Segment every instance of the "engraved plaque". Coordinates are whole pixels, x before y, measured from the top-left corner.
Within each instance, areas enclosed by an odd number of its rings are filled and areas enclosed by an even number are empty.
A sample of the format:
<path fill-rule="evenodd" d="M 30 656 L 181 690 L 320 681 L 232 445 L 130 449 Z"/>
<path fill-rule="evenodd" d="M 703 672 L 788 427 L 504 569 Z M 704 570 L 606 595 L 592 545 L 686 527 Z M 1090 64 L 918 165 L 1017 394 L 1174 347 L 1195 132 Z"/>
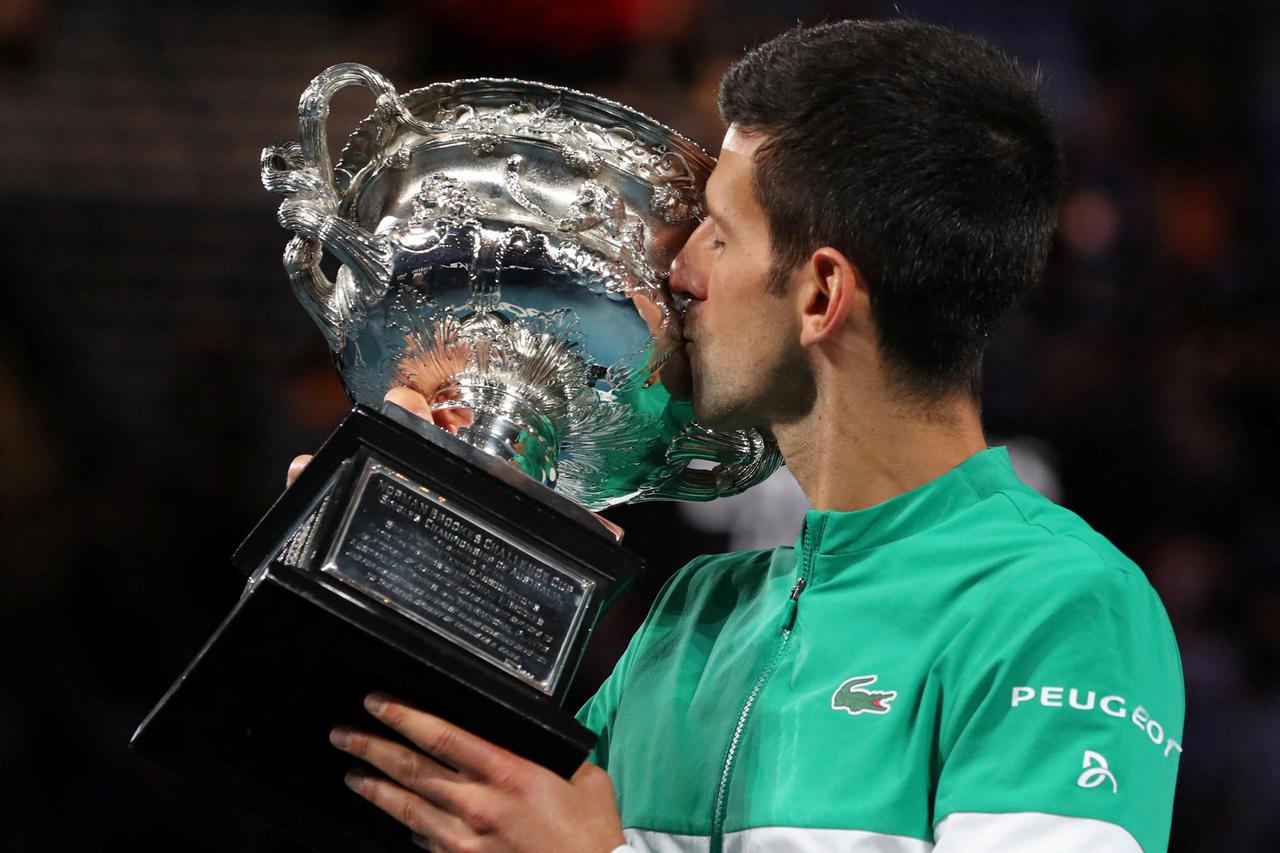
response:
<path fill-rule="evenodd" d="M 518 544 L 446 497 L 375 460 L 365 462 L 321 570 L 383 603 L 548 694 L 554 693 L 596 582 L 529 544 Z"/>

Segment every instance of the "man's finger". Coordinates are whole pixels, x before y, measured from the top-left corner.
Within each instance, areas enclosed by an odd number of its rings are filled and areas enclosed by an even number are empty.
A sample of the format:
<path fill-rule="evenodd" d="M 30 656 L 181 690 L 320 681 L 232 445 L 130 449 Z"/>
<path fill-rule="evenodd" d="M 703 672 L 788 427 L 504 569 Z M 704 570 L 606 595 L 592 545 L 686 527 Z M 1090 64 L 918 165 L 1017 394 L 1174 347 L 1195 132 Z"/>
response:
<path fill-rule="evenodd" d="M 452 847 L 454 840 L 471 833 L 460 819 L 422 797 L 388 780 L 357 770 L 347 772 L 344 782 L 351 790 L 407 827 L 416 835 L 432 840 L 447 848 Z"/>
<path fill-rule="evenodd" d="M 384 397 L 385 401 L 390 402 L 429 422 L 435 422 L 432 410 L 426 398 L 420 393 L 410 388 L 402 386 L 398 386 L 390 389 Z"/>
<path fill-rule="evenodd" d="M 459 429 L 471 426 L 474 420 L 473 411 L 468 408 L 444 408 L 432 411 L 436 424 L 456 436 Z"/>
<path fill-rule="evenodd" d="M 420 794 L 426 794 L 430 782 L 456 780 L 458 774 L 430 758 L 399 744 L 365 733 L 339 726 L 330 733 L 330 742 L 336 747 L 375 766 L 401 785 Z"/>
<path fill-rule="evenodd" d="M 383 694 L 375 693 L 365 697 L 365 708 L 380 721 L 397 731 L 429 755 L 477 779 L 488 780 L 511 766 L 511 762 L 524 762 L 522 758 L 435 716 L 406 706 Z"/>
<path fill-rule="evenodd" d="M 287 473 L 287 480 L 286 485 L 290 487 L 314 457 L 309 454 L 303 454 L 294 458 L 290 464 Z"/>
<path fill-rule="evenodd" d="M 607 529 L 614 537 L 616 542 L 621 543 L 623 539 L 625 531 L 621 526 L 616 524 L 597 513 L 592 513 L 599 523 Z"/>

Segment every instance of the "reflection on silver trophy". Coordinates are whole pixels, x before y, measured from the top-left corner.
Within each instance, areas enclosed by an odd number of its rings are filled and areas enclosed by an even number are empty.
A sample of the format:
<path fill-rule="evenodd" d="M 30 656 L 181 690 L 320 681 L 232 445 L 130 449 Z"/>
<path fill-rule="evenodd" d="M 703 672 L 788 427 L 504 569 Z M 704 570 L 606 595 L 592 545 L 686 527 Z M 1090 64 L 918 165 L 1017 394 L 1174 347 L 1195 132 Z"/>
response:
<path fill-rule="evenodd" d="M 285 252 L 285 265 L 298 297 L 324 333 L 355 402 L 377 407 L 388 389 L 401 384 L 422 393 L 435 410 L 458 409 L 467 413 L 458 437 L 590 509 L 650 499 L 704 500 L 741 491 L 768 476 L 781 461 L 773 445 L 753 431 L 717 432 L 696 425 L 687 400 L 687 365 L 680 354 L 679 310 L 665 285 L 667 268 L 700 216 L 701 192 L 713 163 L 701 149 L 651 119 L 606 99 L 543 84 L 508 80 L 467 80 L 430 86 L 399 95 L 384 77 L 363 65 L 341 63 L 318 75 L 301 99 L 301 139 L 264 149 L 261 175 L 266 188 L 285 196 L 278 219 L 297 235 Z M 376 93 L 376 109 L 357 128 L 333 166 L 327 147 L 325 123 L 333 93 L 357 83 Z M 332 281 L 320 269 L 326 251 L 342 265 Z"/>

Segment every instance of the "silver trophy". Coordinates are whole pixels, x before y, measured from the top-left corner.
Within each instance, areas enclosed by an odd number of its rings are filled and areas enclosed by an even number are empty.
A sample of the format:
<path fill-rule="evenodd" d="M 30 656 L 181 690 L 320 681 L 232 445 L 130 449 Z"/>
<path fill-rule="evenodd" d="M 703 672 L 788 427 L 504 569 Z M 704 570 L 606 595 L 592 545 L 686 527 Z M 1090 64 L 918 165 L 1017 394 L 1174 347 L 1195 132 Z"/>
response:
<path fill-rule="evenodd" d="M 297 297 L 324 333 L 355 407 L 232 557 L 250 579 L 235 609 L 137 731 L 134 747 L 180 773 L 194 775 L 320 850 L 383 850 L 403 843 L 400 829 L 344 791 L 342 758 L 323 747 L 330 726 L 360 719 L 360 700 L 370 690 L 384 689 L 568 777 L 589 752 L 595 737 L 560 706 L 599 612 L 640 567 L 589 511 L 624 502 L 663 499 L 703 500 L 736 493 L 768 477 L 781 461 L 775 446 L 755 431 L 715 432 L 693 422 L 677 304 L 665 283 L 670 263 L 696 225 L 711 158 L 677 133 L 620 104 L 569 89 L 515 80 L 463 80 L 398 94 L 385 78 L 363 65 L 341 63 L 318 75 L 300 99 L 300 140 L 265 148 L 260 166 L 265 187 L 284 196 L 279 221 L 293 233 L 284 262 Z M 364 85 L 376 94 L 376 108 L 349 137 L 335 167 L 327 147 L 326 120 L 332 95 L 348 85 Z M 413 389 L 458 427 L 456 437 L 382 400 L 395 385 Z M 331 281 L 320 268 L 326 253 L 341 264 Z"/>
<path fill-rule="evenodd" d="M 261 172 L 265 187 L 286 197 L 278 220 L 298 235 L 286 248 L 285 264 L 296 294 L 326 336 L 354 401 L 376 407 L 390 387 L 402 384 L 422 393 L 435 409 L 466 408 L 474 420 L 457 434 L 463 441 L 516 466 L 535 480 L 591 509 L 650 499 L 704 500 L 741 491 L 771 474 L 781 461 L 774 447 L 754 431 L 724 432 L 700 428 L 669 374 L 684 367 L 667 364 L 680 345 L 679 313 L 665 284 L 670 262 L 699 220 L 702 191 L 714 163 L 702 150 L 670 129 L 618 103 L 559 87 L 514 80 L 466 80 L 424 87 L 401 96 L 383 76 L 360 64 L 340 64 L 317 76 L 301 100 L 301 140 L 264 149 Z M 357 83 L 377 94 L 376 110 L 351 135 L 336 166 L 330 164 L 325 123 L 333 93 Z M 343 264 L 333 282 L 319 270 L 325 251 Z"/>

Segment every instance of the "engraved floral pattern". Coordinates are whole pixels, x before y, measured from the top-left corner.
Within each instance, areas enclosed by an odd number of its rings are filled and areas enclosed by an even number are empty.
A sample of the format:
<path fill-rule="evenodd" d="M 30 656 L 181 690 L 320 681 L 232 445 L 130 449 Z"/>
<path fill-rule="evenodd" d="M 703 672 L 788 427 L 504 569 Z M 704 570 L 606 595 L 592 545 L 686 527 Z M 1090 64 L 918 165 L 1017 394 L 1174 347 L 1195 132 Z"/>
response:
<path fill-rule="evenodd" d="M 655 188 L 655 211 L 669 224 L 678 224 L 699 217 L 697 180 L 691 167 L 683 155 L 664 146 L 645 143 L 630 128 L 595 124 L 572 116 L 563 107 L 561 97 L 550 99 L 531 98 L 493 109 L 478 109 L 472 105 L 452 106 L 446 101 L 425 128 L 438 133 L 457 133 L 480 156 L 495 154 L 503 137 L 532 137 L 555 142 L 570 170 L 591 178 L 606 164 L 652 183 Z"/>
<path fill-rule="evenodd" d="M 452 217 L 466 219 L 479 218 L 491 212 L 492 205 L 477 196 L 460 181 L 436 171 L 423 179 L 413 201 L 414 212 L 409 224 L 418 225 L 442 217 Z"/>

